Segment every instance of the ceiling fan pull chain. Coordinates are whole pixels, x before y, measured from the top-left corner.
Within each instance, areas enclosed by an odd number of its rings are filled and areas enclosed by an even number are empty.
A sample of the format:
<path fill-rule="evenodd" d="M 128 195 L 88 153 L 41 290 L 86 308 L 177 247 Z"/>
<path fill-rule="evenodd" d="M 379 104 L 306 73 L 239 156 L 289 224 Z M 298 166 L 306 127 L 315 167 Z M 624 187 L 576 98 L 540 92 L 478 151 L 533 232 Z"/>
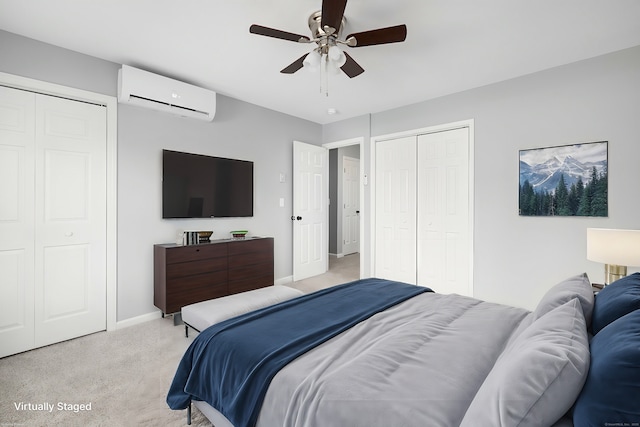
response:
<path fill-rule="evenodd" d="M 322 55 L 321 68 L 321 93 L 328 97 L 329 87 L 329 59 L 326 53 Z"/>

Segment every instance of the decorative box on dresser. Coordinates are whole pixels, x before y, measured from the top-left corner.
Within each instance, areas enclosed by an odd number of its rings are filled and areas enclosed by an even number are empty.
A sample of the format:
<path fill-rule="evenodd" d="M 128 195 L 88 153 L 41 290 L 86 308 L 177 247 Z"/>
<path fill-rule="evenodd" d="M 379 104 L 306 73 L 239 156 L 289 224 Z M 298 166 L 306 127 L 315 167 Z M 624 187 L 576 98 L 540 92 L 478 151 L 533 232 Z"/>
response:
<path fill-rule="evenodd" d="M 273 238 L 262 238 L 254 237 L 243 239 L 217 240 L 207 243 L 194 245 L 160 244 L 154 245 L 154 303 L 164 314 L 177 313 L 184 306 L 198 302 L 273 285 L 274 281 Z"/>

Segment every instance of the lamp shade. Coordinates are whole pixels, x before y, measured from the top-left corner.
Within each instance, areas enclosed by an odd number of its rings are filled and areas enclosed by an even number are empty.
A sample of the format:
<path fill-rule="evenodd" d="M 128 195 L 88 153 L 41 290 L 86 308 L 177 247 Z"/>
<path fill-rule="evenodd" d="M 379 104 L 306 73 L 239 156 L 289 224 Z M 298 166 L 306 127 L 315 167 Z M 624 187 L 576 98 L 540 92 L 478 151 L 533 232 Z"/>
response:
<path fill-rule="evenodd" d="M 335 64 L 336 68 L 338 68 L 344 65 L 346 61 L 346 57 L 344 53 L 339 47 L 335 46 L 330 46 L 328 52 L 329 59 Z"/>
<path fill-rule="evenodd" d="M 307 69 L 313 71 L 317 71 L 320 65 L 321 57 L 320 53 L 316 50 L 312 50 L 305 58 L 303 61 L 303 66 Z"/>
<path fill-rule="evenodd" d="M 607 229 L 593 228 L 587 228 L 587 259 L 592 261 L 623 266 L 640 266 L 640 230 Z"/>

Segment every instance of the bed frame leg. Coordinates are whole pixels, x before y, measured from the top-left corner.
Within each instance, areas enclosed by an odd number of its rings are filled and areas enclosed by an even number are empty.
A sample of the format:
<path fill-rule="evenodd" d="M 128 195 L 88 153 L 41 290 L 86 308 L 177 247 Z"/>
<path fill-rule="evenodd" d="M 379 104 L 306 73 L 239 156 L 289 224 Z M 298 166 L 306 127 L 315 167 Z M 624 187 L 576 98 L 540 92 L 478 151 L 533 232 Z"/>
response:
<path fill-rule="evenodd" d="M 188 407 L 187 408 L 187 425 L 191 425 L 191 419 L 192 421 L 191 412 L 191 402 L 190 402 Z"/>
<path fill-rule="evenodd" d="M 185 336 L 187 339 L 189 335 L 188 334 L 188 327 L 185 323 Z"/>

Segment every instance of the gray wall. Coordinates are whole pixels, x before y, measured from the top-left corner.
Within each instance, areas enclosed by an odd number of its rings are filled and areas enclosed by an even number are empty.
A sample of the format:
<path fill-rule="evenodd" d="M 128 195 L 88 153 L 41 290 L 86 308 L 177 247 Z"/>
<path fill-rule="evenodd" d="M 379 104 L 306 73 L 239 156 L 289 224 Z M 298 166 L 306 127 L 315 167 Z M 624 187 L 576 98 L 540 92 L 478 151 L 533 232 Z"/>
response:
<path fill-rule="evenodd" d="M 475 131 L 474 184 L 475 188 L 474 259 L 474 295 L 479 298 L 532 308 L 548 288 L 558 281 L 576 273 L 587 272 L 593 282 L 603 282 L 603 265 L 586 260 L 586 227 L 623 228 L 640 229 L 638 186 L 640 182 L 640 170 L 637 166 L 640 150 L 635 123 L 640 114 L 640 46 L 614 53 L 441 98 L 372 115 L 369 125 L 364 118 L 323 126 L 324 142 L 369 134 L 376 136 L 470 119 L 474 119 Z M 609 218 L 530 218 L 518 216 L 518 151 L 522 149 L 596 141 L 609 140 Z M 364 156 L 370 164 L 369 145 Z"/>
<path fill-rule="evenodd" d="M 275 279 L 288 280 L 292 273 L 292 229 L 290 220 L 292 196 L 292 141 L 297 140 L 314 144 L 321 143 L 322 129 L 320 125 L 219 95 L 216 116 L 213 122 L 202 122 L 126 105 L 118 105 L 118 157 L 117 310 L 117 320 L 121 321 L 154 312 L 153 299 L 153 244 L 173 242 L 179 229 L 214 230 L 214 237 L 227 238 L 232 229 L 248 229 L 251 234 L 273 236 L 275 244 Z M 255 197 L 254 218 L 245 219 L 161 220 L 161 152 L 162 148 L 254 161 Z M 0 71 L 115 96 L 119 65 L 4 32 L 0 30 Z M 286 183 L 279 183 L 279 173 L 286 173 Z M 285 198 L 285 208 L 279 207 L 279 198 Z"/>
<path fill-rule="evenodd" d="M 118 202 L 119 237 L 118 252 L 119 265 L 118 280 L 119 317 L 127 318 L 151 311 L 153 298 L 152 287 L 140 288 L 139 283 L 153 283 L 152 243 L 174 242 L 177 230 L 214 230 L 213 238 L 227 238 L 232 229 L 246 229 L 256 236 L 274 236 L 275 270 L 276 281 L 292 275 L 292 230 L 291 221 L 292 183 L 292 140 L 298 140 L 313 143 L 320 140 L 320 126 L 309 122 L 219 95 L 217 113 L 213 122 L 199 122 L 126 105 L 119 105 Z M 161 220 L 161 149 L 168 149 L 254 161 L 254 218 L 171 220 Z M 288 177 L 285 183 L 279 183 L 280 172 Z M 285 198 L 285 208 L 279 207 L 279 198 Z M 147 311 L 137 312 L 142 306 Z"/>
<path fill-rule="evenodd" d="M 117 86 L 117 72 L 121 65 L 82 54 L 0 30 L 0 71 L 21 76 L 108 95 L 116 96 Z"/>

